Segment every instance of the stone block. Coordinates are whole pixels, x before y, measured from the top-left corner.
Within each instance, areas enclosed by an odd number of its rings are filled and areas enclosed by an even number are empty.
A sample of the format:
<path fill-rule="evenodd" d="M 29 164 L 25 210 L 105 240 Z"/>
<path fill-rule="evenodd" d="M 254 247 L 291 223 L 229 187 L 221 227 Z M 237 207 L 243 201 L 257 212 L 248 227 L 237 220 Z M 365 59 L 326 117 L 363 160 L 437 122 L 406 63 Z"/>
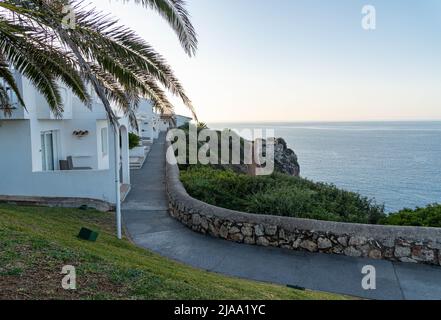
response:
<path fill-rule="evenodd" d="M 235 242 L 239 242 L 239 243 L 243 242 L 244 238 L 244 236 L 240 233 L 230 234 L 230 239 Z"/>
<path fill-rule="evenodd" d="M 261 237 L 265 235 L 264 228 L 262 225 L 255 225 L 254 228 L 255 235 L 258 237 Z"/>
<path fill-rule="evenodd" d="M 412 248 L 412 259 L 419 261 L 426 262 L 435 262 L 435 254 L 434 250 L 424 248 L 420 246 L 416 246 Z"/>
<path fill-rule="evenodd" d="M 208 218 L 202 217 L 201 220 L 201 227 L 206 230 L 208 230 L 209 226 L 208 228 L 209 223 L 207 219 Z"/>
<path fill-rule="evenodd" d="M 375 259 L 379 260 L 377 259 L 382 259 L 382 253 L 381 251 L 377 249 L 374 249 L 369 252 L 369 258 Z"/>
<path fill-rule="evenodd" d="M 411 248 L 409 247 L 400 246 L 396 246 L 395 248 L 394 255 L 396 258 L 410 257 L 411 253 Z"/>
<path fill-rule="evenodd" d="M 192 216 L 192 224 L 197 226 L 200 225 L 201 221 L 201 216 L 197 214 L 196 214 Z"/>
<path fill-rule="evenodd" d="M 318 241 L 318 248 L 322 250 L 324 250 L 332 248 L 332 243 L 329 239 L 325 238 L 319 238 Z"/>
<path fill-rule="evenodd" d="M 349 246 L 362 246 L 366 244 L 367 244 L 368 240 L 367 238 L 360 236 L 354 236 L 350 238 L 349 242 Z"/>
<path fill-rule="evenodd" d="M 317 244 L 314 242 L 310 240 L 305 240 L 300 243 L 300 247 L 310 252 L 316 252 L 318 248 Z"/>
<path fill-rule="evenodd" d="M 354 257 L 360 257 L 362 256 L 362 252 L 353 247 L 349 247 L 344 250 L 344 254 L 347 256 Z"/>
<path fill-rule="evenodd" d="M 228 227 L 224 224 L 225 225 L 222 225 L 219 231 L 219 234 L 221 238 L 226 239 L 227 239 L 229 232 L 229 231 Z"/>
<path fill-rule="evenodd" d="M 269 225 L 265 226 L 265 234 L 269 236 L 275 236 L 277 233 L 277 228 L 278 230 L 277 226 L 272 226 Z"/>
<path fill-rule="evenodd" d="M 257 245 L 264 246 L 266 247 L 270 245 L 269 240 L 262 236 L 260 238 L 259 236 L 256 242 Z"/>
<path fill-rule="evenodd" d="M 240 229 L 239 228 L 234 226 L 235 227 L 231 227 L 229 230 L 229 234 L 235 234 L 240 233 Z"/>
<path fill-rule="evenodd" d="M 253 231 L 253 227 L 249 225 L 244 225 L 241 230 L 242 234 L 246 237 L 252 237 L 254 232 Z"/>
<path fill-rule="evenodd" d="M 344 237 L 340 237 L 337 239 L 338 243 L 340 243 L 343 247 L 347 247 L 348 245 L 348 237 L 342 236 Z"/>

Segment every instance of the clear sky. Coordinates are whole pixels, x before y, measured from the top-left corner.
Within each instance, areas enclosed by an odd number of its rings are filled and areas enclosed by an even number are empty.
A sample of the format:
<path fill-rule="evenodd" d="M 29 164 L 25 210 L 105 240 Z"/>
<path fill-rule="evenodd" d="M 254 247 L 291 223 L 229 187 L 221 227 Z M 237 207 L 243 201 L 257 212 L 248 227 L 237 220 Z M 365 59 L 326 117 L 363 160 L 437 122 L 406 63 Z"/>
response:
<path fill-rule="evenodd" d="M 187 0 L 200 43 L 197 56 L 191 59 L 186 56 L 168 25 L 152 12 L 134 4 L 134 0 L 96 0 L 91 1 L 97 7 L 118 17 L 122 23 L 135 30 L 167 58 L 193 101 L 202 122 L 282 121 L 351 121 L 374 120 L 441 120 L 441 0 L 436 0 L 274 0 Z M 377 12 L 377 30 L 365 31 L 361 25 L 363 5 L 374 5 Z M 175 99 L 178 113 L 189 114 Z"/>

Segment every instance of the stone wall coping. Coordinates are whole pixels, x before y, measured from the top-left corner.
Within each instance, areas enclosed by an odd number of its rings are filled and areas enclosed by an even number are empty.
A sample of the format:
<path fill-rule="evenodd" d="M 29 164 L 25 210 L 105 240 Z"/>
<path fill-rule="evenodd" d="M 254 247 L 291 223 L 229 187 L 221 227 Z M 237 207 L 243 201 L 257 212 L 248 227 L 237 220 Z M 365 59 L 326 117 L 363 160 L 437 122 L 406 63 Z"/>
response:
<path fill-rule="evenodd" d="M 217 207 L 203 202 L 193 198 L 188 194 L 180 180 L 180 174 L 178 166 L 167 162 L 166 167 L 166 180 L 167 190 L 171 201 L 175 202 L 177 206 L 181 205 L 191 209 L 196 214 L 230 220 L 239 223 L 245 223 L 278 226 L 287 231 L 305 230 L 314 232 L 331 233 L 339 235 L 343 235 L 360 236 L 375 240 L 392 239 L 403 239 L 417 241 L 429 241 L 438 243 L 441 247 L 441 228 L 394 226 L 374 225 L 325 221 L 278 216 L 246 213 Z"/>

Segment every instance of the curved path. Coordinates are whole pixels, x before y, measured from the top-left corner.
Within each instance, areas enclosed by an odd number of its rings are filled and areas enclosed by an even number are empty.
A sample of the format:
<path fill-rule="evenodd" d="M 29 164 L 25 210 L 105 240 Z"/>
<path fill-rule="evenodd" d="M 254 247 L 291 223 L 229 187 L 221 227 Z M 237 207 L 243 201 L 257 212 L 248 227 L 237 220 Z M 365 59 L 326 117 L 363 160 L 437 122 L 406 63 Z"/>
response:
<path fill-rule="evenodd" d="M 441 268 L 421 265 L 406 264 L 322 254 L 314 254 L 280 249 L 244 245 L 213 238 L 195 233 L 170 217 L 167 212 L 168 204 L 165 188 L 165 139 L 163 135 L 154 145 L 143 168 L 137 171 L 132 171 L 132 189 L 123 206 L 123 218 L 127 232 L 136 245 L 177 261 L 205 270 L 242 278 L 310 289 L 343 294 L 372 299 L 441 299 Z M 368 291 L 362 289 L 362 268 L 366 265 L 376 266 L 377 280 L 377 289 Z"/>

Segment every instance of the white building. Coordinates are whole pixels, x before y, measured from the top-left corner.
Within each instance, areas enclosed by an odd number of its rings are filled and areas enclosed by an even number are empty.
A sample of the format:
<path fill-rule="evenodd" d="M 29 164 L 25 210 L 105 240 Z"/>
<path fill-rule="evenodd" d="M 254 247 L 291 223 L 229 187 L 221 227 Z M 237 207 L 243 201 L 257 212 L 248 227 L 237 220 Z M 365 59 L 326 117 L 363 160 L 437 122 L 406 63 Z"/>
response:
<path fill-rule="evenodd" d="M 189 123 L 193 120 L 193 118 L 184 116 L 182 115 L 177 115 L 175 116 L 176 120 L 176 125 L 178 128 Z"/>
<path fill-rule="evenodd" d="M 142 99 L 139 105 L 138 109 L 136 113 L 136 117 L 138 121 L 138 125 L 139 131 L 138 133 L 142 140 L 150 141 L 151 143 L 155 139 L 157 139 L 159 134 L 160 130 L 159 130 L 160 116 L 154 112 L 153 108 L 153 104 L 148 100 Z"/>
<path fill-rule="evenodd" d="M 115 145 L 114 131 L 109 122 L 104 107 L 94 94 L 92 110 L 87 109 L 68 89 L 63 88 L 64 110 L 62 119 L 56 119 L 50 110 L 43 96 L 39 94 L 27 79 L 17 74 L 16 78 L 26 104 L 27 110 L 17 105 L 10 118 L 0 111 L 0 200 L 39 201 L 73 205 L 110 206 L 115 205 L 117 197 L 115 183 L 115 161 L 114 157 Z M 128 121 L 121 118 L 120 139 L 121 164 L 120 171 L 122 198 L 130 190 L 130 177 L 128 142 Z"/>
<path fill-rule="evenodd" d="M 179 127 L 188 123 L 192 121 L 193 118 L 180 115 L 168 114 L 160 115 L 155 112 L 153 108 L 153 104 L 148 100 L 143 99 L 140 103 L 138 109 L 136 113 L 136 117 L 138 121 L 138 126 L 139 130 L 138 135 L 144 140 L 152 141 L 158 138 L 159 133 L 167 131 L 170 127 Z"/>
<path fill-rule="evenodd" d="M 159 131 L 162 132 L 166 132 L 168 129 L 176 127 L 176 122 L 175 115 L 173 114 L 162 114 L 161 116 L 160 114 L 159 127 Z"/>
<path fill-rule="evenodd" d="M 168 114 L 164 114 L 160 116 L 159 125 L 159 130 L 160 132 L 164 132 L 171 128 L 179 127 L 188 123 L 192 121 L 193 119 L 189 117 L 181 116 L 183 115 Z"/>

